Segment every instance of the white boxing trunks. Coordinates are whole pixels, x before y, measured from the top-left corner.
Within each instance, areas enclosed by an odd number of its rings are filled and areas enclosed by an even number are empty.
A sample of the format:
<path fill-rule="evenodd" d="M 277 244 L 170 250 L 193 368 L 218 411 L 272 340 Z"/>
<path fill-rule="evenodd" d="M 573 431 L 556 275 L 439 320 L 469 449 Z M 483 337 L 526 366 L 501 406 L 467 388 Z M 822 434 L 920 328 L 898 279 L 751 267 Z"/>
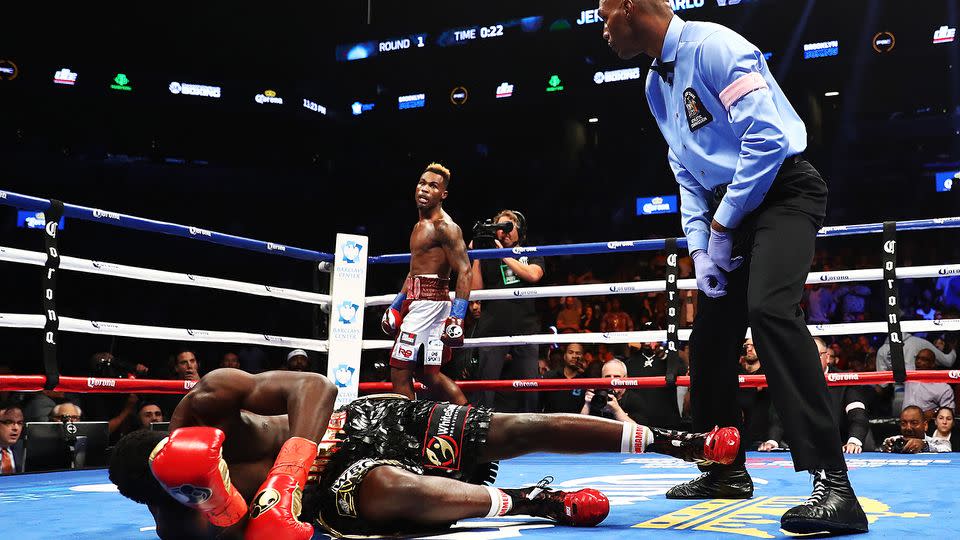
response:
<path fill-rule="evenodd" d="M 399 333 L 392 351 L 390 363 L 392 367 L 412 369 L 418 361 L 418 353 L 423 346 L 423 361 L 424 371 L 437 372 L 444 360 L 444 344 L 441 340 L 442 331 L 446 320 L 450 313 L 451 301 L 419 300 L 413 300 L 404 314 Z"/>

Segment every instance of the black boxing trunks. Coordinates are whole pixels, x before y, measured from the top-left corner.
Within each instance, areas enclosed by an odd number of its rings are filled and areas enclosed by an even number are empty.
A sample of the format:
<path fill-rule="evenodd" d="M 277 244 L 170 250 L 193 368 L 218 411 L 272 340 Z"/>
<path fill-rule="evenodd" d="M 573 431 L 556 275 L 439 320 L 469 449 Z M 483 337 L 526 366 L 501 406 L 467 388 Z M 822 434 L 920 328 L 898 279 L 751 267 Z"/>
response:
<path fill-rule="evenodd" d="M 370 471 L 380 466 L 394 466 L 416 474 L 442 476 L 480 485 L 494 483 L 497 469 L 497 463 L 479 463 L 476 458 L 486 441 L 493 410 L 431 401 L 410 401 L 396 394 L 361 398 L 340 409 L 346 413 L 336 445 L 317 484 L 305 490 L 302 520 L 316 519 L 318 524 L 331 534 L 344 537 L 378 535 L 414 534 L 437 529 L 412 522 L 372 523 L 360 519 L 356 503 L 359 486 Z"/>

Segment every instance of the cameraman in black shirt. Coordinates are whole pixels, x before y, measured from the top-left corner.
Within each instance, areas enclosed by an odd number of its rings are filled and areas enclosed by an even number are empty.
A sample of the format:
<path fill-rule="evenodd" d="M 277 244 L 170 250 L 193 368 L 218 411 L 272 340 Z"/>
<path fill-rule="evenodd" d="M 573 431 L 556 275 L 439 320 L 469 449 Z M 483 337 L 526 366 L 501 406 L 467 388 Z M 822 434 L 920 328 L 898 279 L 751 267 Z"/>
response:
<path fill-rule="evenodd" d="M 543 278 L 545 264 L 542 257 L 519 256 L 496 259 L 473 260 L 472 290 L 522 288 L 535 284 Z M 476 329 L 476 337 L 510 336 L 532 334 L 539 331 L 540 323 L 533 300 L 518 297 L 512 299 L 486 301 L 482 303 L 483 314 Z M 534 379 L 539 377 L 537 345 L 513 345 L 481 348 L 479 356 L 478 378 L 484 380 L 498 380 L 503 378 Z M 519 211 L 502 210 L 490 221 L 478 223 L 474 228 L 473 249 L 508 248 L 519 248 L 527 233 L 526 220 Z M 504 412 L 537 412 L 537 392 L 505 392 L 483 391 L 471 397 L 471 403 L 494 408 Z M 507 355 L 511 357 L 509 365 L 505 366 Z M 515 253 L 522 254 L 522 249 L 515 249 Z"/>
<path fill-rule="evenodd" d="M 634 422 L 634 418 L 639 418 L 642 413 L 642 405 L 636 394 L 636 390 L 628 390 L 623 386 L 611 389 L 587 390 L 584 397 L 584 402 L 580 414 L 602 417 L 625 422 Z M 622 361 L 615 358 L 604 363 L 602 367 L 602 378 L 619 379 L 627 376 L 627 365 Z"/>

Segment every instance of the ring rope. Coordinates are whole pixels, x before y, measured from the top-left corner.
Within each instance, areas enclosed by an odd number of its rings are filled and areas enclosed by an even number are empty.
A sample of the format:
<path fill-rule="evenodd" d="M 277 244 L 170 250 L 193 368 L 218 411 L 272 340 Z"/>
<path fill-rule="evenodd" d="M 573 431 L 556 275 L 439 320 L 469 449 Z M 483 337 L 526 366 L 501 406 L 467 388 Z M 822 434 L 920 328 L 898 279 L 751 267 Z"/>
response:
<path fill-rule="evenodd" d="M 608 344 L 662 342 L 667 340 L 667 330 L 596 333 L 538 334 L 511 336 L 503 336 L 465 339 L 464 347 L 489 347 L 520 344 L 535 344 L 539 345 L 569 343 L 592 344 Z M 887 332 L 887 322 L 859 322 L 830 324 L 808 325 L 809 330 L 813 336 L 829 336 L 867 334 L 881 334 Z M 941 320 L 923 320 L 901 321 L 903 332 L 960 331 L 960 319 L 943 319 Z M 393 340 L 363 340 L 363 350 L 391 349 L 394 345 Z M 679 329 L 678 334 L 679 341 L 688 341 L 692 329 Z M 752 337 L 749 328 L 745 337 Z"/>
<path fill-rule="evenodd" d="M 201 228 L 142 218 L 125 214 L 63 203 L 63 215 L 66 217 L 108 224 L 124 228 L 171 235 L 252 251 L 302 260 L 317 261 L 333 261 L 333 254 L 310 250 L 221 233 Z M 12 206 L 20 209 L 36 211 L 45 211 L 51 207 L 51 200 L 29 196 L 7 191 L 0 191 L 0 205 Z"/>
<path fill-rule="evenodd" d="M 61 316 L 59 320 L 59 330 L 64 331 L 88 334 L 182 341 L 228 343 L 259 345 L 288 348 L 298 348 L 321 352 L 328 351 L 328 341 L 241 332 L 204 330 L 128 324 L 87 320 Z M 0 327 L 44 329 L 45 319 L 43 315 L 0 313 Z"/>
<path fill-rule="evenodd" d="M 591 378 L 567 379 L 521 379 L 470 381 L 453 381 L 464 391 L 494 390 L 547 391 L 572 389 L 621 388 L 661 388 L 667 386 L 665 377 Z M 195 386 L 196 381 L 122 378 L 78 377 L 63 376 L 55 389 L 66 392 L 91 393 L 185 393 Z M 850 386 L 894 383 L 893 371 L 873 372 L 860 372 L 828 373 L 825 377 L 828 386 Z M 43 389 L 46 379 L 43 375 L 0 375 L 0 391 L 38 391 Z M 907 371 L 907 382 L 955 384 L 960 378 L 960 370 Z M 755 388 L 767 386 L 765 375 L 739 375 L 740 388 Z M 360 392 L 379 392 L 392 390 L 391 383 L 360 383 Z M 676 386 L 690 386 L 690 376 L 679 376 L 676 381 Z M 425 389 L 420 383 L 416 383 L 418 391 Z"/>
<path fill-rule="evenodd" d="M 664 250 L 666 245 L 666 239 L 651 239 L 647 240 L 634 240 L 523 247 L 469 250 L 468 254 L 471 259 L 492 259 L 530 254 L 544 256 L 602 254 L 607 253 Z M 900 221 L 896 223 L 896 231 L 934 230 L 960 227 L 960 216 L 940 218 Z M 840 226 L 823 227 L 817 234 L 819 238 L 877 233 L 883 232 L 883 223 L 872 223 Z M 402 264 L 410 261 L 410 253 L 373 256 L 368 258 L 368 264 Z M 687 248 L 687 243 L 683 237 L 677 240 L 677 247 Z"/>
<path fill-rule="evenodd" d="M 497 300 L 524 297 L 545 298 L 567 296 L 599 296 L 615 294 L 629 294 L 653 292 L 665 292 L 666 286 L 663 280 L 648 281 L 533 287 L 510 289 L 492 289 L 476 290 L 471 292 L 470 300 Z M 871 281 L 879 281 L 883 279 L 883 269 L 867 269 L 809 273 L 805 284 L 817 284 Z M 897 279 L 927 278 L 960 275 L 960 264 L 897 267 Z M 393 301 L 395 294 L 366 297 L 366 307 L 388 305 Z M 693 290 L 697 288 L 695 279 L 681 279 L 677 281 L 679 290 Z"/>
<path fill-rule="evenodd" d="M 60 269 L 146 281 L 208 288 L 276 298 L 318 305 L 330 305 L 330 295 L 211 277 L 158 270 L 66 256 L 61 256 Z M 42 253 L 0 246 L 0 261 L 44 266 L 48 256 Z"/>

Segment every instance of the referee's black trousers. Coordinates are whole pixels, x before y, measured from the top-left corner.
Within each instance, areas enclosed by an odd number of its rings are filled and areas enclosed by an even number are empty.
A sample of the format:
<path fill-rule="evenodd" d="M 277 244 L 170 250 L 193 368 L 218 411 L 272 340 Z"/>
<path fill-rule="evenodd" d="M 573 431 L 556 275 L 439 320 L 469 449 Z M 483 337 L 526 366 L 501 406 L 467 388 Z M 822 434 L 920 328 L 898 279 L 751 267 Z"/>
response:
<path fill-rule="evenodd" d="M 737 229 L 735 253 L 745 256 L 745 263 L 728 275 L 727 295 L 711 299 L 701 292 L 698 296 L 698 308 L 690 340 L 691 400 L 694 430 L 700 432 L 719 426 L 742 426 L 742 416 L 736 397 L 738 386 L 738 364 L 748 323 L 757 353 L 766 374 L 773 404 L 781 418 L 796 470 L 832 469 L 845 471 L 838 426 L 818 358 L 818 351 L 807 328 L 800 303 L 806 278 L 812 261 L 816 234 L 824 219 L 827 197 L 827 185 L 813 166 L 801 159 L 787 159 L 761 205 L 748 215 Z M 735 466 L 745 464 L 744 448 L 742 444 Z"/>

